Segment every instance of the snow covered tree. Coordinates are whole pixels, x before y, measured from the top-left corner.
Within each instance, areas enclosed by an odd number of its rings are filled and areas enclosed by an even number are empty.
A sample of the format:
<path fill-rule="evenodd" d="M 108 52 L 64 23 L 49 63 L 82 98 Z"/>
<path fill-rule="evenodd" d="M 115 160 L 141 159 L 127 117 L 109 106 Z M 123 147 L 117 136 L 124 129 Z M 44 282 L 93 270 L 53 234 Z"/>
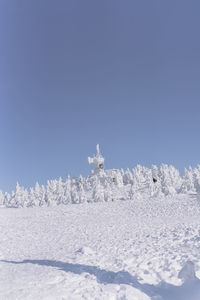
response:
<path fill-rule="evenodd" d="M 57 180 L 56 194 L 57 196 L 55 200 L 56 200 L 57 205 L 59 205 L 63 203 L 64 203 L 65 199 L 65 195 L 64 184 L 61 177 L 60 177 L 58 181 Z"/>
<path fill-rule="evenodd" d="M 93 196 L 94 202 L 103 202 L 104 200 L 104 190 L 101 184 L 99 183 L 94 187 L 93 192 Z"/>
<path fill-rule="evenodd" d="M 11 202 L 11 195 L 10 194 L 6 192 L 4 196 L 4 204 L 6 207 L 10 207 L 11 205 L 10 200 Z"/>
<path fill-rule="evenodd" d="M 41 188 L 38 182 L 36 182 L 34 190 L 35 200 L 35 202 L 34 200 L 36 206 L 43 206 L 45 205 L 47 201 L 46 196 L 46 190 L 44 186 L 42 184 Z"/>
<path fill-rule="evenodd" d="M 129 169 L 129 168 L 124 172 L 123 177 L 123 182 L 125 185 L 132 184 L 133 184 L 133 175 Z"/>
<path fill-rule="evenodd" d="M 34 189 L 32 188 L 30 188 L 30 191 L 28 196 L 28 200 L 27 207 L 32 207 L 36 206 L 35 200 L 35 196 Z"/>
<path fill-rule="evenodd" d="M 175 195 L 175 194 L 180 192 L 181 187 L 182 183 L 182 180 L 179 174 L 179 172 L 175 167 L 171 165 L 169 166 L 165 164 L 162 164 L 160 168 L 160 178 L 162 187 L 162 191 L 166 196 L 169 195 Z"/>
<path fill-rule="evenodd" d="M 152 165 L 151 170 L 151 176 L 150 193 L 152 197 L 154 197 L 159 196 L 159 197 L 163 196 L 162 191 L 161 181 L 160 177 L 160 173 L 158 167 L 156 165 Z"/>
<path fill-rule="evenodd" d="M 64 184 L 64 195 L 63 204 L 68 204 L 72 202 L 71 195 L 71 179 L 69 175 L 68 175 Z"/>
<path fill-rule="evenodd" d="M 16 190 L 12 194 L 11 202 L 13 207 L 24 207 L 26 202 L 27 202 L 28 198 L 27 200 L 27 194 L 24 189 L 24 187 L 21 187 L 17 181 L 16 188 Z"/>
<path fill-rule="evenodd" d="M 180 190 L 180 192 L 184 194 L 187 193 L 195 193 L 196 191 L 194 183 L 194 179 L 193 170 L 190 166 L 189 169 L 184 168 L 184 174 L 181 187 Z"/>
<path fill-rule="evenodd" d="M 200 166 L 199 164 L 197 168 L 194 168 L 193 173 L 193 179 L 194 187 L 197 193 L 200 193 Z"/>
<path fill-rule="evenodd" d="M 47 183 L 46 189 L 45 202 L 47 206 L 53 206 L 57 205 L 58 196 L 57 191 L 57 181 L 55 180 L 48 180 Z"/>
<path fill-rule="evenodd" d="M 2 191 L 0 189 L 0 206 L 3 206 L 4 204 L 4 195 Z"/>
<path fill-rule="evenodd" d="M 134 174 L 133 178 L 133 182 L 134 190 L 141 193 L 146 192 L 149 190 L 149 182 L 152 181 L 151 170 L 140 165 L 137 165 L 136 168 L 133 169 L 133 174 Z"/>
<path fill-rule="evenodd" d="M 123 178 L 122 174 L 120 170 L 115 170 L 114 174 L 113 175 L 115 185 L 116 185 L 120 188 L 122 187 L 124 183 L 123 182 Z M 132 181 L 133 179 L 133 174 L 131 179 Z"/>
<path fill-rule="evenodd" d="M 79 203 L 80 199 L 77 187 L 77 185 L 73 182 L 71 190 L 71 195 L 72 203 L 76 204 Z"/>
<path fill-rule="evenodd" d="M 105 182 L 104 193 L 104 200 L 108 202 L 108 201 L 112 201 L 114 200 L 113 187 L 112 182 L 111 184 L 108 180 Z"/>

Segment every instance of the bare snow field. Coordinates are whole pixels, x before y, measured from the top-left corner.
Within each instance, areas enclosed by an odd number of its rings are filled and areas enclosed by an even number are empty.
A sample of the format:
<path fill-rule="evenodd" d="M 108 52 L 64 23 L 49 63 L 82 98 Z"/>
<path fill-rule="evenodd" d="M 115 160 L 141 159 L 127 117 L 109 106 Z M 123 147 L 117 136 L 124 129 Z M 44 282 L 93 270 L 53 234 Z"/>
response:
<path fill-rule="evenodd" d="M 200 300 L 200 201 L 194 196 L 176 196 L 176 198 L 134 200 L 97 203 L 86 203 L 82 204 L 51 207 L 41 207 L 16 209 L 12 208 L 0 208 L 0 300 L 77 300 L 81 299 L 102 300 L 145 300 L 149 299 L 158 300 Z"/>

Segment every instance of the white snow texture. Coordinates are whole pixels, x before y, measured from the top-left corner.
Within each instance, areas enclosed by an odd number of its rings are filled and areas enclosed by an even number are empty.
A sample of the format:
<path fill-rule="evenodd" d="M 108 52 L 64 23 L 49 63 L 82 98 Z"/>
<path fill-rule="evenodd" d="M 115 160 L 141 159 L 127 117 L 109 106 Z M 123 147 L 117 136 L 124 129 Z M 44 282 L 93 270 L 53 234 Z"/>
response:
<path fill-rule="evenodd" d="M 38 184 L 28 191 L 18 185 L 12 195 L 0 193 L 0 300 L 138 300 L 200 300 L 200 224 L 199 220 L 200 212 L 200 168 L 185 170 L 185 175 L 180 177 L 178 171 L 172 166 L 162 165 L 159 170 L 155 165 L 150 169 L 138 165 L 132 172 L 128 170 L 104 170 L 104 160 L 97 146 L 97 155 L 89 159 L 95 166 L 91 176 L 87 178 L 72 179 L 68 176 L 64 183 L 62 179 L 49 181 L 45 187 Z M 81 203 L 78 205 L 70 205 L 74 203 Z"/>

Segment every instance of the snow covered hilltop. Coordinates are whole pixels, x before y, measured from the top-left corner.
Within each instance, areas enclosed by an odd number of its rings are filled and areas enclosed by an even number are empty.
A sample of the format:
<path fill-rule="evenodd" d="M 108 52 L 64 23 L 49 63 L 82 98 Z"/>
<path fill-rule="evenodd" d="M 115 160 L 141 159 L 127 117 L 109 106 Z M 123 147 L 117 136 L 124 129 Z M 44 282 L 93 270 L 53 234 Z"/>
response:
<path fill-rule="evenodd" d="M 200 225 L 199 221 L 200 207 L 195 196 L 179 196 L 174 198 L 167 197 L 163 199 L 135 199 L 131 201 L 99 202 L 89 205 L 85 203 L 78 205 L 63 205 L 52 207 L 35 207 L 29 209 L 0 208 L 0 300 L 7 300 L 107 300 L 200 300 L 200 253 L 199 249 L 200 233 Z"/>
<path fill-rule="evenodd" d="M 74 203 L 111 201 L 118 200 L 132 200 L 146 197 L 150 198 L 172 196 L 179 194 L 200 194 L 200 165 L 196 168 L 185 169 L 183 177 L 181 177 L 178 170 L 174 166 L 163 164 L 159 168 L 154 165 L 150 168 L 138 165 L 132 170 L 117 170 L 119 169 L 104 170 L 104 159 L 100 152 L 99 145 L 97 145 L 97 152 L 96 156 L 88 158 L 88 162 L 95 165 L 91 175 L 85 178 L 81 176 L 78 178 L 72 178 L 68 175 L 65 181 L 61 178 L 58 180 L 48 180 L 46 186 L 36 183 L 35 188 L 26 189 L 17 183 L 16 188 L 11 194 L 0 191 L 0 205 L 6 207 L 22 207 L 45 206 Z"/>
<path fill-rule="evenodd" d="M 104 159 L 101 154 L 98 146 L 96 155 L 87 160 L 95 166 L 90 177 L 72 179 L 68 176 L 64 182 L 63 179 L 48 181 L 46 186 L 37 186 L 28 191 L 18 184 L 14 193 L 2 195 L 2 206 L 0 210 L 0 274 L 0 299 L 13 300 L 33 300 L 37 299 L 46 300 L 95 300 L 200 300 L 200 228 L 199 217 L 200 213 L 199 180 L 200 168 L 186 170 L 184 176 L 180 177 L 178 171 L 172 166 L 162 165 L 159 170 L 155 165 L 150 169 L 138 165 L 133 171 L 127 170 L 104 170 Z M 56 204 L 83 203 L 82 205 L 63 205 L 51 207 Z M 11 207 L 32 207 L 32 209 L 16 209 Z M 87 202 L 97 202 L 89 206 Z"/>

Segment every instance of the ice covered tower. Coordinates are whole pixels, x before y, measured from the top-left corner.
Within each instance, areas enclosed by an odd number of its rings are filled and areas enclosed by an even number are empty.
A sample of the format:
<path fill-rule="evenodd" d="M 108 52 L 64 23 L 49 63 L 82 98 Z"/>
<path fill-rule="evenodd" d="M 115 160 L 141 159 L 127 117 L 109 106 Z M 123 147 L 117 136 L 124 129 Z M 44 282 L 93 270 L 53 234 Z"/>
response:
<path fill-rule="evenodd" d="M 98 143 L 96 147 L 97 151 L 97 155 L 93 157 L 94 158 L 88 157 L 88 160 L 89 164 L 94 164 L 94 169 L 93 173 L 96 174 L 101 173 L 99 172 L 103 172 L 104 168 L 104 159 L 101 154 L 100 152 L 99 145 Z"/>

